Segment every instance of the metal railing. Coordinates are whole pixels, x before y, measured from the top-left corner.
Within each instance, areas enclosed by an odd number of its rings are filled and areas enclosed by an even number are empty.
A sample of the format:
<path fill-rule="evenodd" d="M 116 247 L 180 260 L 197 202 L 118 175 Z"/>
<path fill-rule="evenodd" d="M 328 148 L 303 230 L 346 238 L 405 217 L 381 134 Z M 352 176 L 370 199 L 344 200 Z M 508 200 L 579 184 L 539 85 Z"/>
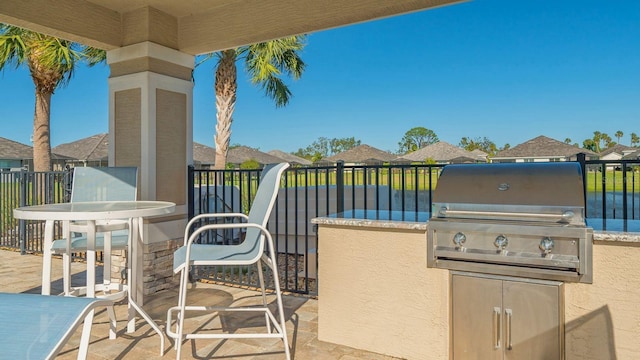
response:
<path fill-rule="evenodd" d="M 0 247 L 20 249 L 21 253 L 42 251 L 43 232 L 44 228 L 43 222 L 18 220 L 13 217 L 13 209 L 24 206 L 68 202 L 71 188 L 71 172 L 67 171 L 55 172 L 30 172 L 22 171 L 0 172 Z M 61 236 L 61 228 L 55 226 L 54 230 L 57 236 Z"/>
<path fill-rule="evenodd" d="M 347 166 L 340 162 L 336 166 L 294 167 L 287 170 L 284 175 L 274 209 L 267 227 L 272 234 L 277 251 L 281 284 L 285 291 L 317 295 L 317 232 L 310 219 L 355 209 L 366 209 L 374 211 L 396 210 L 417 211 L 429 211 L 431 204 L 431 194 L 443 165 L 369 165 Z M 259 182 L 260 170 L 197 170 L 189 167 L 189 178 L 194 184 L 194 191 L 189 197 L 189 217 L 202 212 L 248 212 Z M 192 275 L 197 277 L 255 287 L 259 286 L 256 269 L 243 267 L 198 267 Z M 204 243 L 233 243 L 240 241 L 242 234 L 209 232 L 199 240 Z"/>
<path fill-rule="evenodd" d="M 268 228 L 273 236 L 278 253 L 282 287 L 287 291 L 311 294 L 317 294 L 317 236 L 315 227 L 309 222 L 313 218 L 358 209 L 377 211 L 392 210 L 409 212 L 429 212 L 431 208 L 431 196 L 444 165 L 365 165 L 349 166 L 339 163 L 334 166 L 293 167 L 286 171 Z M 18 249 L 24 252 L 42 252 L 42 223 L 15 220 L 11 210 L 20 206 L 68 201 L 71 187 L 71 172 L 32 173 L 22 172 L 0 172 L 0 246 Z M 603 219 L 604 230 L 613 222 L 621 222 L 617 227 L 622 231 L 627 231 L 627 221 L 640 220 L 640 160 L 609 161 L 597 160 L 588 161 L 579 156 L 584 178 L 587 219 Z M 188 177 L 193 190 L 188 195 L 188 213 L 190 218 L 199 213 L 248 212 L 260 179 L 261 170 L 198 170 L 189 167 Z M 200 269 L 194 276 L 257 287 L 257 275 L 254 268 L 216 268 Z M 204 243 L 230 244 L 242 241 L 242 233 L 237 231 L 207 233 L 199 240 Z M 57 236 L 62 235 L 57 227 Z"/>
<path fill-rule="evenodd" d="M 582 167 L 585 187 L 584 191 L 585 197 L 586 216 L 594 221 L 601 220 L 601 225 L 604 230 L 610 227 L 620 231 L 627 231 L 629 221 L 640 220 L 640 160 L 585 160 L 583 155 L 577 157 Z"/>

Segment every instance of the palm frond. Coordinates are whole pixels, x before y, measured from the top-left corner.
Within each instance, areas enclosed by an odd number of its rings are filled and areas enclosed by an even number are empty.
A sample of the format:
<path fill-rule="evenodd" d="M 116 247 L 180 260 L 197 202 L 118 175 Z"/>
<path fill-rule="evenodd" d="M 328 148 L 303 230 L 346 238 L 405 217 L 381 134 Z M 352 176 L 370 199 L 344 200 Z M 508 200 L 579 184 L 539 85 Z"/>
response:
<path fill-rule="evenodd" d="M 291 93 L 281 77 L 284 74 L 296 80 L 300 78 L 304 69 L 305 65 L 298 53 L 305 47 L 304 36 L 292 36 L 284 38 L 256 44 L 252 44 L 243 50 L 245 66 L 251 78 L 251 82 L 255 85 L 259 84 L 265 91 L 266 95 L 275 100 L 277 107 L 286 105 L 291 97 Z"/>
<path fill-rule="evenodd" d="M 219 52 L 213 52 L 205 54 L 197 56 L 196 57 L 195 61 L 196 59 L 195 66 L 196 68 L 206 62 L 213 58 L 219 58 Z"/>
<path fill-rule="evenodd" d="M 282 107 L 288 104 L 292 94 L 288 87 L 280 78 L 274 76 L 269 78 L 265 81 L 261 83 L 266 95 L 274 100 L 276 107 Z"/>
<path fill-rule="evenodd" d="M 90 67 L 94 66 L 98 64 L 106 62 L 106 51 L 104 50 L 88 46 L 82 47 L 81 54 L 82 58 L 85 60 Z"/>
<path fill-rule="evenodd" d="M 16 67 L 16 68 L 23 64 L 26 58 L 27 47 L 20 36 L 14 35 L 0 35 L 0 72 L 7 65 Z"/>
<path fill-rule="evenodd" d="M 0 23 L 0 71 L 6 67 L 4 66 L 12 66 L 16 68 L 25 63 L 28 48 L 23 39 L 23 35 L 28 31 L 18 27 Z"/>
<path fill-rule="evenodd" d="M 78 45 L 68 41 L 55 38 L 40 34 L 40 38 L 36 46 L 38 52 L 34 54 L 34 49 L 30 50 L 38 61 L 40 65 L 57 72 L 60 76 L 59 85 L 65 86 L 73 76 L 76 63 L 82 59 L 81 51 L 76 50 Z"/>

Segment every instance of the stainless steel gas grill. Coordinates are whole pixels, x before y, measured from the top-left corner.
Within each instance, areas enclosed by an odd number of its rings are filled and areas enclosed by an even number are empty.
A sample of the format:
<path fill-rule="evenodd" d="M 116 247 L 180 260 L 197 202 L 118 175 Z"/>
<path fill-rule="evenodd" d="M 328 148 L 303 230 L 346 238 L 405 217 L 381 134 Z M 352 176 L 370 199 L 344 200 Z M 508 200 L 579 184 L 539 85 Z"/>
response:
<path fill-rule="evenodd" d="M 578 163 L 563 162 L 559 163 L 526 163 L 467 165 L 448 165 L 443 170 L 434 193 L 432 215 L 427 227 L 428 255 L 427 266 L 480 273 L 553 280 L 592 283 L 592 230 L 585 224 L 584 191 L 581 169 Z"/>

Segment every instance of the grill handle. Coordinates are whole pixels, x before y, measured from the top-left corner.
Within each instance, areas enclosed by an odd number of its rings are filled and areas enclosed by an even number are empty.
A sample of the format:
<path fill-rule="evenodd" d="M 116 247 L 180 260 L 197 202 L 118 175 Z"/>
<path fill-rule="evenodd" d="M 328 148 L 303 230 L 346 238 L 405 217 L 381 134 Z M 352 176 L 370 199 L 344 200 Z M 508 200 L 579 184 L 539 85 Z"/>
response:
<path fill-rule="evenodd" d="M 512 336 L 511 331 L 512 327 L 511 324 L 512 314 L 512 310 L 510 309 L 505 309 L 505 315 L 506 319 L 505 330 L 506 333 L 505 338 L 505 347 L 508 351 L 513 349 L 512 344 Z"/>
<path fill-rule="evenodd" d="M 561 214 L 526 213 L 510 212 L 479 211 L 463 210 L 451 210 L 445 207 L 440 209 L 439 214 L 443 216 L 457 216 L 462 217 L 466 216 L 481 217 L 500 217 L 533 218 L 539 218 L 547 220 L 550 219 L 568 222 L 575 217 L 575 213 L 572 211 L 566 211 Z"/>
<path fill-rule="evenodd" d="M 494 349 L 499 349 L 501 345 L 500 343 L 501 339 L 501 319 L 500 321 L 501 313 L 501 308 L 499 307 L 494 307 L 493 312 L 494 337 Z"/>

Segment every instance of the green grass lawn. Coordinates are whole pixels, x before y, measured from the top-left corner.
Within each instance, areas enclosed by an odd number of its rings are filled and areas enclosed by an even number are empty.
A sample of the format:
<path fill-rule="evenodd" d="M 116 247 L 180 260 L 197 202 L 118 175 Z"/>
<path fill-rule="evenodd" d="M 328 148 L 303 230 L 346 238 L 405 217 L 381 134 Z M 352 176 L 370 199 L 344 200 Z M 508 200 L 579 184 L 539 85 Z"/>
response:
<path fill-rule="evenodd" d="M 603 184 L 603 173 L 599 171 L 587 171 L 586 178 L 586 184 L 587 192 L 601 192 L 603 189 L 608 192 L 617 191 L 622 191 L 624 186 L 624 175 L 622 171 L 607 170 L 604 174 L 604 187 Z M 626 178 L 626 186 L 628 192 L 634 191 L 636 192 L 640 191 L 640 172 L 635 171 L 627 171 Z"/>

